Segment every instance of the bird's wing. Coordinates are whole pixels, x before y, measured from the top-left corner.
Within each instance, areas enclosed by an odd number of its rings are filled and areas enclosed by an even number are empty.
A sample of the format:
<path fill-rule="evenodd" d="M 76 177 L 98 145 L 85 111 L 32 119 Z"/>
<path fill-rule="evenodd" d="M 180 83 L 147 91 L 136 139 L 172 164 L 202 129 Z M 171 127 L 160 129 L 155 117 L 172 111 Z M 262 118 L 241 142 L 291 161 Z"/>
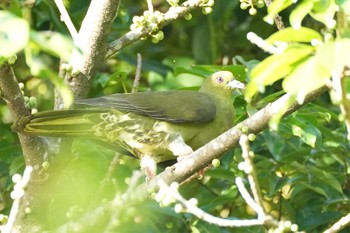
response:
<path fill-rule="evenodd" d="M 163 92 L 146 92 L 122 94 L 117 94 L 96 98 L 75 101 L 77 105 L 82 105 L 95 108 L 115 109 L 124 112 L 129 112 L 150 117 L 156 119 L 176 123 L 183 123 L 188 122 L 195 123 L 199 123 L 211 121 L 215 117 L 216 111 L 216 106 L 212 99 L 207 94 L 193 91 L 167 91 Z"/>

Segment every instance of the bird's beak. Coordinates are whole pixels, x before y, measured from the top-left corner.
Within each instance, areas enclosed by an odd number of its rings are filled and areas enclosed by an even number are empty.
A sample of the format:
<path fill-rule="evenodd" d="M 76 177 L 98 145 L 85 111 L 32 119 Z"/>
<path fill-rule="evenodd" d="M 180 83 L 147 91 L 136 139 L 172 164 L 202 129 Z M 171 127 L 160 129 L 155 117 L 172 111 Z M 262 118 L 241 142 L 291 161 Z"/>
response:
<path fill-rule="evenodd" d="M 235 88 L 244 90 L 245 88 L 245 84 L 237 80 L 233 80 L 231 81 L 226 85 L 229 87 L 233 89 Z"/>

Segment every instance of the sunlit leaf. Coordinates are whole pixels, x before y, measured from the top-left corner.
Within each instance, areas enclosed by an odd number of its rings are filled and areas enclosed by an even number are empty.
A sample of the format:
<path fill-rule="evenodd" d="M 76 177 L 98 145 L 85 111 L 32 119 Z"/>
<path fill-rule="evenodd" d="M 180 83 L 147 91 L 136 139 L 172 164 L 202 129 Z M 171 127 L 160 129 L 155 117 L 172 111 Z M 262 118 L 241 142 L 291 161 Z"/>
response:
<path fill-rule="evenodd" d="M 29 26 L 28 22 L 23 19 L 19 18 L 12 14 L 8 12 L 4 11 L 0 11 L 0 56 L 5 57 L 9 57 L 15 54 L 21 50 L 25 47 L 28 41 L 29 37 Z"/>
<path fill-rule="evenodd" d="M 272 34 L 268 39 L 267 37 L 266 41 L 272 44 L 276 42 L 310 42 L 313 40 L 317 40 L 322 41 L 322 35 L 316 31 L 309 28 L 303 27 L 296 29 L 289 27 Z"/>
<path fill-rule="evenodd" d="M 330 6 L 331 2 L 334 3 L 334 1 L 330 0 L 318 0 L 314 1 L 314 3 L 312 11 L 315 12 L 323 12 L 327 10 Z"/>
<path fill-rule="evenodd" d="M 314 51 L 314 47 L 306 45 L 294 45 L 289 47 L 281 54 L 276 54 L 272 55 L 263 61 L 254 68 L 251 72 L 251 79 L 246 88 L 245 93 L 245 97 L 248 102 L 257 92 L 257 91 L 264 92 L 266 86 L 271 84 L 289 74 L 293 70 L 295 63 L 299 62 L 304 59 L 308 56 Z"/>
<path fill-rule="evenodd" d="M 320 131 L 317 128 L 317 127 L 308 122 L 303 120 L 300 118 L 295 117 L 291 120 L 293 136 L 294 135 L 298 137 L 304 142 L 310 146 L 315 147 L 317 139 L 320 144 L 322 138 Z"/>
<path fill-rule="evenodd" d="M 335 14 L 337 11 L 338 7 L 335 3 L 334 0 L 330 0 L 329 2 L 325 2 L 325 4 L 329 4 L 328 7 L 323 7 L 325 8 L 319 7 L 317 7 L 313 9 L 315 10 L 310 12 L 310 16 L 317 20 L 317 21 L 321 22 L 329 28 L 334 28 L 336 24 L 336 20 L 334 18 Z M 323 10 L 318 10 L 318 9 L 322 9 Z"/>
<path fill-rule="evenodd" d="M 345 14 L 349 15 L 350 13 L 350 0 L 336 0 L 336 3 L 341 7 Z"/>
<path fill-rule="evenodd" d="M 311 57 L 296 67 L 296 68 L 283 82 L 283 88 L 286 92 L 297 96 L 297 100 L 302 103 L 306 95 L 310 92 L 317 89 L 326 84 L 326 80 L 330 77 L 330 72 L 317 62 L 317 60 L 315 57 Z"/>
<path fill-rule="evenodd" d="M 339 72 L 341 73 L 345 67 L 349 67 L 350 65 L 350 60 L 349 56 L 350 52 L 350 39 L 340 39 L 333 42 L 329 42 L 322 45 L 317 49 L 316 56 L 317 61 L 325 67 L 330 72 L 335 72 L 333 71 Z"/>
<path fill-rule="evenodd" d="M 305 17 L 308 13 L 309 14 L 312 9 L 314 4 L 314 0 L 305 0 L 300 3 L 297 6 L 292 12 L 290 15 L 290 18 L 289 18 L 291 26 L 296 29 L 299 29 L 301 26 L 302 21 Z M 303 36 L 303 34 L 300 34 L 300 36 Z"/>

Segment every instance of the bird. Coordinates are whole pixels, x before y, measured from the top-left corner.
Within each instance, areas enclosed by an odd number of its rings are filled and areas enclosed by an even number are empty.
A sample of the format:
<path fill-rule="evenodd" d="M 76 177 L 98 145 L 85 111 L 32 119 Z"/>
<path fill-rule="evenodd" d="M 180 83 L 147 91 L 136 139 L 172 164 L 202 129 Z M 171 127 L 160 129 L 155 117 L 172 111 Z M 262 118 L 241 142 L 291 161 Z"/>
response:
<path fill-rule="evenodd" d="M 119 93 L 95 98 L 76 100 L 73 109 L 43 111 L 21 118 L 14 127 L 17 132 L 29 135 L 57 137 L 85 137 L 99 140 L 103 142 L 113 144 L 123 148 L 137 158 L 141 160 L 140 164 L 141 170 L 150 180 L 156 175 L 157 163 L 182 158 L 215 138 L 233 126 L 235 115 L 232 99 L 232 92 L 237 89 L 244 89 L 245 85 L 236 79 L 230 71 L 217 71 L 205 79 L 198 91 L 180 90 L 153 92 Z"/>

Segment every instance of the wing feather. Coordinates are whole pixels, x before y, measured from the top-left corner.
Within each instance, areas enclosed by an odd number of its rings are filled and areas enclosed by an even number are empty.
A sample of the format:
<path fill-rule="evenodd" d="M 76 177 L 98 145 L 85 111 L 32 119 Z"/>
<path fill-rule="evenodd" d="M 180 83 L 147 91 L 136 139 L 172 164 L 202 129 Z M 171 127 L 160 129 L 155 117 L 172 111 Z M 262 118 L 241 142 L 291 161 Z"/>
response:
<path fill-rule="evenodd" d="M 214 101 L 207 94 L 193 91 L 166 91 L 164 92 L 143 92 L 137 93 L 117 94 L 96 98 L 80 100 L 76 101 L 76 105 L 94 108 L 99 108 L 114 109 L 127 113 L 131 112 L 140 115 L 148 116 L 155 119 L 176 123 L 183 123 L 187 122 L 198 123 L 207 122 L 214 119 L 216 112 L 216 107 Z"/>

